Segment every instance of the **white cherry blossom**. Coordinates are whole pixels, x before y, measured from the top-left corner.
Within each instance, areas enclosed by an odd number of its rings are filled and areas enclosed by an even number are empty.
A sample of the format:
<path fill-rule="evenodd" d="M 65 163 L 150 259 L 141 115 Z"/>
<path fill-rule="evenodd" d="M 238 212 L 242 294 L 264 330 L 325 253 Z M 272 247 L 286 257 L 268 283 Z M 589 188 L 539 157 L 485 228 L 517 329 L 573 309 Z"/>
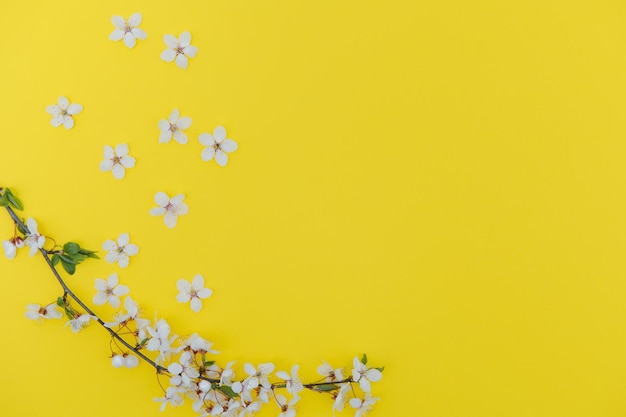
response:
<path fill-rule="evenodd" d="M 299 365 L 295 364 L 292 368 L 290 376 L 286 371 L 278 371 L 276 374 L 277 377 L 282 379 L 286 381 L 286 388 L 288 392 L 295 396 L 298 396 L 298 393 L 302 391 L 304 387 L 298 375 Z"/>
<path fill-rule="evenodd" d="M 98 291 L 93 298 L 93 303 L 96 305 L 102 305 L 108 302 L 112 307 L 116 309 L 120 307 L 121 302 L 119 297 L 128 294 L 130 290 L 129 290 L 128 286 L 119 284 L 119 278 L 117 273 L 112 273 L 106 281 L 99 278 L 95 278 L 95 289 Z"/>
<path fill-rule="evenodd" d="M 273 372 L 274 368 L 274 363 L 263 363 L 258 365 L 258 371 L 251 363 L 244 363 L 244 371 L 249 375 L 244 381 L 250 389 L 254 389 L 260 385 L 266 388 L 271 388 L 271 383 L 267 377 Z"/>
<path fill-rule="evenodd" d="M 52 116 L 51 123 L 52 127 L 57 127 L 62 124 L 66 129 L 71 129 L 74 125 L 74 121 L 72 116 L 79 114 L 83 110 L 83 106 L 76 103 L 70 104 L 69 100 L 66 97 L 62 96 L 58 100 L 58 104 L 47 106 L 46 111 Z"/>
<path fill-rule="evenodd" d="M 15 237 L 4 241 L 3 240 L 2 244 L 5 255 L 9 260 L 15 258 L 18 248 L 22 248 L 24 245 L 23 239 L 18 236 Z"/>
<path fill-rule="evenodd" d="M 198 370 L 193 367 L 190 363 L 185 364 L 185 363 L 172 362 L 168 367 L 168 371 L 172 376 L 170 379 L 170 384 L 173 386 L 177 386 L 188 387 L 192 385 L 192 380 L 200 375 Z"/>
<path fill-rule="evenodd" d="M 104 145 L 104 159 L 100 164 L 100 171 L 105 172 L 112 171 L 114 178 L 120 180 L 124 178 L 125 174 L 125 169 L 135 167 L 135 160 L 132 156 L 128 155 L 129 149 L 127 144 L 119 144 L 114 149 L 108 145 Z"/>
<path fill-rule="evenodd" d="M 324 360 L 323 364 L 318 367 L 317 370 L 318 373 L 326 378 L 326 382 L 333 382 L 343 380 L 343 372 L 342 368 L 334 368 Z"/>
<path fill-rule="evenodd" d="M 164 192 L 156 192 L 154 199 L 158 207 L 150 209 L 150 214 L 154 216 L 164 215 L 164 222 L 170 229 L 176 226 L 178 216 L 188 214 L 188 206 L 183 201 L 185 198 L 183 194 L 179 194 L 171 198 Z"/>
<path fill-rule="evenodd" d="M 31 304 L 27 305 L 27 311 L 25 314 L 26 317 L 32 320 L 55 319 L 59 319 L 64 315 L 61 311 L 57 309 L 57 305 L 53 303 L 44 307 L 38 304 Z"/>
<path fill-rule="evenodd" d="M 125 314 L 118 314 L 113 322 L 105 322 L 105 327 L 111 328 L 128 323 L 130 321 L 135 321 L 138 330 L 140 334 L 138 338 L 142 339 L 145 337 L 146 329 L 150 324 L 150 320 L 146 319 L 140 317 L 140 311 L 139 304 L 130 297 L 130 296 L 126 296 L 124 300 L 124 307 L 127 313 Z"/>
<path fill-rule="evenodd" d="M 139 365 L 139 361 L 137 357 L 130 354 L 127 353 L 123 354 L 116 354 L 112 356 L 112 365 L 116 368 L 124 367 L 129 368 L 133 368 Z"/>
<path fill-rule="evenodd" d="M 30 256 L 34 256 L 40 248 L 44 246 L 46 240 L 44 236 L 39 234 L 37 222 L 32 218 L 28 218 L 26 223 L 28 228 L 28 234 L 26 234 L 24 242 L 30 249 Z"/>
<path fill-rule="evenodd" d="M 175 407 L 182 405 L 184 401 L 180 394 L 184 391 L 176 387 L 168 387 L 164 396 L 165 397 L 158 397 L 154 398 L 154 401 L 162 403 L 160 409 L 161 412 L 165 410 L 167 403 Z"/>
<path fill-rule="evenodd" d="M 190 45 L 191 39 L 190 32 L 186 31 L 180 34 L 178 40 L 174 35 L 168 34 L 164 35 L 164 41 L 168 48 L 162 52 L 160 56 L 163 61 L 168 62 L 175 61 L 178 68 L 186 69 L 188 65 L 188 58 L 193 58 L 197 55 L 198 48 L 194 46 Z"/>
<path fill-rule="evenodd" d="M 377 397 L 372 397 L 370 393 L 367 392 L 364 399 L 358 398 L 354 398 L 350 399 L 349 403 L 352 408 L 356 409 L 355 417 L 361 417 L 368 413 L 372 408 L 375 402 L 376 402 L 380 399 Z"/>
<path fill-rule="evenodd" d="M 173 110 L 168 119 L 162 119 L 159 121 L 158 126 L 161 131 L 159 138 L 159 143 L 169 143 L 173 137 L 175 141 L 181 144 L 185 144 L 188 142 L 188 138 L 183 131 L 191 126 L 192 120 L 190 117 L 186 116 L 181 117 L 178 109 L 177 108 Z"/>
<path fill-rule="evenodd" d="M 97 321 L 97 317 L 84 313 L 77 313 L 75 317 L 67 322 L 66 325 L 70 325 L 71 329 L 74 333 L 77 333 L 89 325 L 90 321 L 94 320 Z"/>
<path fill-rule="evenodd" d="M 343 384 L 340 389 L 335 398 L 332 409 L 334 413 L 335 410 L 341 412 L 344 408 L 347 399 L 347 395 L 352 391 L 351 384 Z"/>
<path fill-rule="evenodd" d="M 111 18 L 111 20 L 116 29 L 109 35 L 109 39 L 113 41 L 118 41 L 123 39 L 124 44 L 129 48 L 133 48 L 136 44 L 136 39 L 143 40 L 147 38 L 147 33 L 138 27 L 142 20 L 142 16 L 141 13 L 133 13 L 127 21 L 122 17 L 116 15 Z"/>
<path fill-rule="evenodd" d="M 281 410 L 281 412 L 277 417 L 293 417 L 296 415 L 295 404 L 299 401 L 300 397 L 294 397 L 287 403 L 286 397 L 280 394 L 276 394 L 275 399 L 277 404 Z"/>
<path fill-rule="evenodd" d="M 149 336 L 149 338 L 146 347 L 149 351 L 159 351 L 159 356 L 156 358 L 156 362 L 159 363 L 173 353 L 172 344 L 177 337 L 177 335 L 170 336 L 171 326 L 163 319 L 157 321 L 154 327 L 150 326 L 146 326 L 146 330 Z"/>
<path fill-rule="evenodd" d="M 175 297 L 179 303 L 183 303 L 190 302 L 191 310 L 197 313 L 202 309 L 202 299 L 209 298 L 212 294 L 212 290 L 204 287 L 204 279 L 201 274 L 197 274 L 191 282 L 181 279 L 177 281 L 176 285 L 180 293 Z"/>
<path fill-rule="evenodd" d="M 126 268 L 129 263 L 129 257 L 137 254 L 139 250 L 137 245 L 130 243 L 129 234 L 127 233 L 121 233 L 116 242 L 112 240 L 106 240 L 102 245 L 102 249 L 108 251 L 104 258 L 110 263 L 114 263 L 117 262 L 121 268 Z"/>
<path fill-rule="evenodd" d="M 353 358 L 353 366 L 352 375 L 354 382 L 359 382 L 361 389 L 365 392 L 371 392 L 371 382 L 379 382 L 382 378 L 382 373 L 377 369 L 373 368 L 369 368 L 364 364 L 360 361 L 358 357 Z"/>
<path fill-rule="evenodd" d="M 225 166 L 228 162 L 228 153 L 234 152 L 238 149 L 238 145 L 234 140 L 226 138 L 226 129 L 222 126 L 217 126 L 214 130 L 212 135 L 207 133 L 200 133 L 199 140 L 201 144 L 207 147 L 202 151 L 201 155 L 202 161 L 209 161 L 214 158 L 218 165 Z"/>

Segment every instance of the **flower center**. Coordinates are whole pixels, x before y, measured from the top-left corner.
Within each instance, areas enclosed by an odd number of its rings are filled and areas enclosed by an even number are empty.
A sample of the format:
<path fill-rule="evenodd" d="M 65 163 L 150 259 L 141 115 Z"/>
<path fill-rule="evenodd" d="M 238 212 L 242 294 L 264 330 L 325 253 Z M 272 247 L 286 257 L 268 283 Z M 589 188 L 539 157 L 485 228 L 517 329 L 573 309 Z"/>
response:
<path fill-rule="evenodd" d="M 179 46 L 175 48 L 175 52 L 178 54 L 180 54 L 184 55 L 184 47 Z"/>
<path fill-rule="evenodd" d="M 129 25 L 128 22 L 125 26 L 124 31 L 126 33 L 130 33 L 132 29 Z"/>
<path fill-rule="evenodd" d="M 171 124 L 170 122 L 169 130 L 172 132 L 174 132 L 178 130 L 177 125 L 175 124 Z"/>
<path fill-rule="evenodd" d="M 120 164 L 121 160 L 122 159 L 118 156 L 115 156 L 112 160 L 114 164 Z"/>

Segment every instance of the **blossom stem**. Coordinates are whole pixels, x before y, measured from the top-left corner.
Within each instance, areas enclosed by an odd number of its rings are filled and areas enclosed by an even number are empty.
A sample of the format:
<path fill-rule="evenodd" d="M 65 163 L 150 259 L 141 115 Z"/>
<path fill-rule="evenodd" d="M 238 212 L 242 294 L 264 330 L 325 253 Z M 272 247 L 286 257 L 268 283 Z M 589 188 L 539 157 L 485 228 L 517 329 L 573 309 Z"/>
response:
<path fill-rule="evenodd" d="M 123 339 L 123 338 L 110 328 L 106 327 L 104 321 L 99 318 L 94 312 L 77 297 L 64 281 L 58 272 L 52 264 L 51 259 L 49 258 L 47 250 L 39 247 L 39 251 L 43 257 L 57 280 L 63 289 L 65 295 L 69 295 L 80 307 L 84 309 L 86 313 L 96 318 L 97 322 L 113 337 L 129 349 L 135 354 L 153 367 L 159 372 L 167 371 L 167 369 L 157 364 Z M 29 234 L 28 228 L 24 223 L 16 214 L 11 207 L 7 206 L 6 209 L 13 221 Z"/>

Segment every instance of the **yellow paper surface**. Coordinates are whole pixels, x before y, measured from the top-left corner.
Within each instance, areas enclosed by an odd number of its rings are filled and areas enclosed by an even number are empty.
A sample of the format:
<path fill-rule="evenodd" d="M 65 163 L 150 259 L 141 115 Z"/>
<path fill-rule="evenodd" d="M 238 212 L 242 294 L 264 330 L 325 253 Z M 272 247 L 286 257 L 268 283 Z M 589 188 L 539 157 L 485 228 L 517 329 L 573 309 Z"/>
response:
<path fill-rule="evenodd" d="M 85 262 L 67 282 L 89 303 L 95 293 L 94 280 L 117 272 L 147 315 L 166 318 L 179 335 L 197 332 L 214 342 L 220 365 L 234 359 L 240 377 L 244 363 L 274 362 L 279 370 L 300 363 L 303 380 L 313 382 L 321 360 L 350 369 L 353 356 L 367 353 L 373 366 L 385 366 L 384 379 L 373 388 L 380 399 L 371 416 L 486 417 L 557 417 L 622 416 L 626 408 L 626 268 L 625 173 L 626 5 L 616 1 L 283 1 L 58 1 L 3 3 L 0 78 L 0 185 L 10 187 L 26 203 L 23 216 L 38 219 L 40 231 L 61 244 L 71 239 L 92 250 L 126 231 L 141 250 L 125 270 L 103 260 Z M 115 369 L 111 366 L 108 334 L 96 325 L 76 335 L 59 320 L 39 326 L 23 317 L 27 303 L 51 303 L 61 291 L 42 259 L 22 250 L 13 261 L 0 257 L 3 416 L 158 416 L 158 404 L 151 400 L 162 393 L 151 368 Z M 198 136 L 222 124 L 239 146 L 226 167 L 201 161 Z M 160 60 L 164 33 L 177 35 L 188 30 L 199 51 L 185 71 Z M 172 230 L 148 214 L 156 191 L 185 195 L 190 210 Z M 108 39 L 112 15 L 128 16 L 141 11 L 148 38 L 132 49 Z M 198 315 L 176 300 L 176 280 L 201 273 L 214 292 Z M 127 143 L 137 163 L 120 182 L 99 170 L 104 145 Z M 157 123 L 176 108 L 193 119 L 188 144 L 159 144 Z M 45 108 L 63 95 L 85 107 L 73 129 L 53 128 Z M 331 416 L 331 400 L 307 391 L 298 407 L 298 416 Z M 0 219 L 1 240 L 11 237 L 12 224 L 7 215 Z M 195 416 L 189 404 L 163 413 L 168 416 Z M 260 416 L 278 415 L 280 409 L 269 403 Z M 95 310 L 109 320 L 115 311 L 107 305 Z"/>

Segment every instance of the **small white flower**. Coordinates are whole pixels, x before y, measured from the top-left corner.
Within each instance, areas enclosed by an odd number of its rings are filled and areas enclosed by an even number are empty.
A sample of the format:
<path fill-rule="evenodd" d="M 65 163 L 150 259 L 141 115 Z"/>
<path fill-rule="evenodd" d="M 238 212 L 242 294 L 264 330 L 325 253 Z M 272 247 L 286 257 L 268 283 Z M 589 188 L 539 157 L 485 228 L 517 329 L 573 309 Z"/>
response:
<path fill-rule="evenodd" d="M 164 411 L 167 404 L 170 404 L 175 407 L 183 404 L 183 398 L 180 396 L 183 391 L 175 387 L 168 387 L 166 391 L 165 396 L 160 398 L 155 396 L 154 401 L 162 403 L 160 409 L 161 412 Z"/>
<path fill-rule="evenodd" d="M 210 297 L 212 294 L 212 290 L 208 288 L 204 288 L 204 279 L 201 274 L 197 274 L 191 282 L 181 279 L 177 281 L 176 285 L 180 293 L 175 297 L 179 303 L 183 303 L 190 302 L 191 310 L 197 313 L 202 309 L 202 299 Z"/>
<path fill-rule="evenodd" d="M 343 370 L 340 368 L 334 369 L 331 365 L 324 361 L 324 363 L 317 368 L 319 374 L 325 377 L 327 382 L 332 382 L 339 381 L 343 379 Z"/>
<path fill-rule="evenodd" d="M 116 368 L 124 367 L 131 368 L 138 366 L 139 362 L 138 358 L 136 356 L 126 353 L 124 354 L 116 354 L 112 356 L 112 365 Z"/>
<path fill-rule="evenodd" d="M 181 342 L 181 346 L 184 350 L 188 348 L 192 350 L 193 352 L 198 353 L 206 354 L 207 353 L 218 354 L 219 352 L 215 350 L 211 349 L 213 343 L 203 338 L 196 333 L 194 333 L 186 339 Z"/>
<path fill-rule="evenodd" d="M 281 412 L 278 417 L 293 417 L 296 415 L 295 404 L 299 401 L 300 397 L 294 397 L 287 403 L 286 397 L 280 394 L 276 394 L 275 399 L 278 406 L 281 410 Z"/>
<path fill-rule="evenodd" d="M 9 259 L 15 258 L 18 248 L 22 248 L 24 245 L 23 239 L 18 236 L 15 237 L 4 241 L 3 240 L 2 245 L 4 250 L 5 256 Z"/>
<path fill-rule="evenodd" d="M 78 313 L 75 317 L 66 323 L 66 325 L 70 325 L 71 329 L 74 333 L 77 333 L 88 326 L 91 320 L 95 320 L 97 321 L 97 317 L 87 314 L 82 314 Z"/>
<path fill-rule="evenodd" d="M 121 144 L 116 146 L 115 151 L 111 146 L 107 145 L 104 146 L 104 159 L 100 164 L 100 168 L 102 172 L 112 171 L 114 177 L 119 180 L 125 177 L 125 168 L 131 168 L 135 166 L 135 160 L 132 156 L 128 155 L 129 149 L 127 144 Z"/>
<path fill-rule="evenodd" d="M 133 48 L 136 44 L 136 39 L 143 40 L 147 38 L 147 33 L 138 27 L 142 19 L 141 13 L 133 13 L 127 21 L 122 17 L 116 15 L 111 18 L 112 23 L 117 28 L 109 35 L 109 39 L 113 41 L 118 41 L 122 39 L 125 45 L 129 48 Z"/>
<path fill-rule="evenodd" d="M 173 137 L 175 141 L 181 144 L 185 144 L 188 142 L 188 138 L 183 131 L 191 126 L 192 122 L 191 118 L 187 116 L 180 117 L 180 113 L 178 109 L 174 109 L 168 119 L 161 119 L 158 124 L 158 126 L 161 131 L 159 138 L 159 143 L 169 143 Z"/>
<path fill-rule="evenodd" d="M 353 358 L 353 366 L 352 375 L 354 382 L 359 382 L 361 389 L 368 394 L 371 390 L 371 382 L 379 382 L 382 378 L 382 373 L 377 369 L 373 368 L 369 368 L 364 364 L 360 361 L 358 357 Z"/>
<path fill-rule="evenodd" d="M 53 303 L 48 305 L 44 307 L 38 304 L 31 304 L 27 305 L 27 311 L 25 314 L 26 317 L 32 320 L 55 319 L 60 319 L 63 315 L 61 311 L 57 309 L 57 305 Z"/>
<path fill-rule="evenodd" d="M 45 237 L 39 234 L 37 222 L 32 218 L 27 219 L 28 234 L 26 234 L 24 242 L 30 249 L 30 256 L 34 256 L 40 248 L 44 247 L 45 241 Z"/>
<path fill-rule="evenodd" d="M 258 365 L 258 371 L 251 363 L 245 363 L 244 366 L 244 371 L 249 375 L 244 381 L 248 389 L 254 389 L 260 385 L 266 388 L 270 389 L 272 385 L 267 377 L 273 372 L 274 368 L 274 364 L 270 363 L 263 363 Z"/>
<path fill-rule="evenodd" d="M 172 386 L 183 387 L 190 387 L 193 379 L 199 377 L 199 372 L 189 362 L 188 364 L 173 362 L 167 367 L 168 371 L 172 376 L 170 379 L 170 383 Z"/>
<path fill-rule="evenodd" d="M 51 123 L 52 127 L 57 127 L 62 124 L 67 129 L 71 129 L 74 125 L 73 115 L 80 113 L 83 109 L 82 105 L 76 103 L 70 104 L 69 100 L 66 97 L 62 96 L 58 100 L 58 105 L 51 105 L 46 108 L 46 112 L 52 116 Z"/>
<path fill-rule="evenodd" d="M 108 252 L 105 258 L 109 263 L 113 263 L 117 262 L 121 268 L 126 268 L 129 263 L 129 256 L 133 256 L 137 254 L 139 249 L 136 244 L 129 243 L 129 233 L 121 233 L 116 242 L 112 240 L 107 240 L 102 244 L 102 248 Z"/>
<path fill-rule="evenodd" d="M 95 289 L 98 291 L 93 298 L 93 303 L 97 305 L 102 305 L 108 302 L 115 309 L 119 308 L 121 303 L 119 297 L 128 294 L 130 290 L 129 290 L 128 286 L 119 284 L 119 279 L 117 273 L 113 273 L 108 277 L 107 281 L 99 278 L 95 278 Z"/>
<path fill-rule="evenodd" d="M 164 215 L 164 223 L 170 228 L 174 228 L 177 222 L 177 217 L 181 215 L 186 215 L 188 212 L 188 206 L 183 201 L 185 197 L 181 194 L 176 195 L 170 199 L 168 195 L 163 192 L 156 192 L 154 199 L 158 207 L 150 209 L 150 214 L 154 216 Z"/>
<path fill-rule="evenodd" d="M 124 307 L 127 312 L 126 314 L 118 314 L 113 322 L 105 322 L 105 327 L 111 328 L 128 323 L 130 321 L 135 321 L 136 323 L 137 329 L 140 333 L 139 338 L 142 339 L 145 337 L 146 329 L 150 324 L 149 320 L 140 317 L 140 309 L 139 304 L 130 297 L 130 296 L 126 296 L 124 300 Z"/>
<path fill-rule="evenodd" d="M 276 374 L 277 377 L 282 379 L 286 381 L 286 388 L 288 392 L 295 396 L 304 389 L 303 385 L 297 374 L 298 373 L 299 365 L 296 364 L 292 367 L 291 376 L 285 371 L 278 371 Z"/>
<path fill-rule="evenodd" d="M 225 166 L 228 161 L 228 153 L 234 152 L 238 149 L 238 145 L 234 140 L 226 138 L 226 129 L 222 126 L 218 126 L 213 130 L 213 135 L 206 133 L 200 133 L 199 140 L 201 144 L 207 147 L 202 151 L 201 155 L 202 161 L 211 161 L 214 157 L 218 165 Z"/>
<path fill-rule="evenodd" d="M 181 34 L 178 39 L 173 35 L 169 34 L 164 35 L 164 41 L 168 48 L 161 53 L 161 59 L 166 62 L 171 62 L 175 60 L 177 66 L 183 69 L 186 69 L 188 65 L 188 57 L 193 58 L 197 55 L 198 48 L 194 46 L 190 45 L 191 39 L 190 33 L 186 31 Z"/>
<path fill-rule="evenodd" d="M 170 336 L 171 326 L 163 319 L 156 322 L 155 327 L 150 326 L 146 326 L 146 330 L 150 338 L 146 346 L 149 351 L 159 351 L 159 355 L 156 359 L 156 362 L 159 363 L 167 358 L 173 351 L 171 347 L 173 342 L 177 339 L 177 335 Z"/>
<path fill-rule="evenodd" d="M 344 408 L 344 406 L 346 402 L 348 393 L 351 392 L 351 385 L 349 384 L 344 384 L 340 389 L 338 393 L 336 393 L 332 409 L 333 409 L 333 413 L 335 410 L 341 412 Z"/>
<path fill-rule="evenodd" d="M 377 397 L 371 397 L 371 393 L 367 392 L 364 399 L 354 398 L 350 399 L 349 403 L 352 408 L 356 409 L 355 417 L 361 417 L 371 410 L 375 402 L 376 402 L 380 399 Z"/>

